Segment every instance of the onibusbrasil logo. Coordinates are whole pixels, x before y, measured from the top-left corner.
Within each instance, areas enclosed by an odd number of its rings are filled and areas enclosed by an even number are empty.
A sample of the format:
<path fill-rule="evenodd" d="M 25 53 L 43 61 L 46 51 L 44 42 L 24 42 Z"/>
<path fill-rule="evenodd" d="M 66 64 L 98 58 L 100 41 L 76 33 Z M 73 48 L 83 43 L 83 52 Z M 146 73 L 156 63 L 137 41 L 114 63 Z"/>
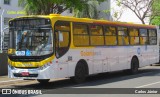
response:
<path fill-rule="evenodd" d="M 2 89 L 2 94 L 42 94 L 42 91 L 40 90 L 29 90 L 15 89 Z"/>

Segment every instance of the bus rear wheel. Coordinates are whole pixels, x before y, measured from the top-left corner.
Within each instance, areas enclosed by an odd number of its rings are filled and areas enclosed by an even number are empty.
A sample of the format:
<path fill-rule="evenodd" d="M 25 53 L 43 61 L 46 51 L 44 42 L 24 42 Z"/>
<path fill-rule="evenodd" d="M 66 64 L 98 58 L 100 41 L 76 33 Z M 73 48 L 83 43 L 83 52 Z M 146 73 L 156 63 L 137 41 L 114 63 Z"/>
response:
<path fill-rule="evenodd" d="M 37 81 L 41 84 L 47 84 L 48 83 L 50 79 L 37 79 Z"/>
<path fill-rule="evenodd" d="M 81 62 L 78 62 L 78 63 L 75 70 L 75 76 L 70 78 L 72 79 L 71 80 L 76 83 L 78 84 L 84 82 L 88 74 L 87 68 L 85 64 Z"/>
<path fill-rule="evenodd" d="M 138 73 L 139 63 L 138 59 L 134 57 L 133 56 L 131 63 L 130 75 L 131 74 L 137 74 Z"/>

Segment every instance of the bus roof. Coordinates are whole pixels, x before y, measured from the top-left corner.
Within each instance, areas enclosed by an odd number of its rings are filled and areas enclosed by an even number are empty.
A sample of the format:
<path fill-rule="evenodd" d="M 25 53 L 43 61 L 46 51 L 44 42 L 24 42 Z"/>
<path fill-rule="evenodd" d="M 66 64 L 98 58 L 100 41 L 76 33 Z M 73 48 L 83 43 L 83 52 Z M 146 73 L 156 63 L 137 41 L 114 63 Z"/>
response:
<path fill-rule="evenodd" d="M 137 24 L 124 22 L 109 21 L 107 20 L 99 20 L 87 18 L 79 18 L 68 16 L 62 16 L 59 14 L 52 14 L 48 15 L 34 15 L 26 16 L 16 17 L 19 18 L 27 18 L 32 17 L 47 18 L 51 18 L 51 19 L 53 18 L 57 20 L 72 21 L 72 22 L 87 23 L 91 23 L 101 25 L 103 24 L 104 25 L 116 26 L 129 27 L 141 28 L 145 28 L 156 29 L 156 26 L 152 25 Z"/>

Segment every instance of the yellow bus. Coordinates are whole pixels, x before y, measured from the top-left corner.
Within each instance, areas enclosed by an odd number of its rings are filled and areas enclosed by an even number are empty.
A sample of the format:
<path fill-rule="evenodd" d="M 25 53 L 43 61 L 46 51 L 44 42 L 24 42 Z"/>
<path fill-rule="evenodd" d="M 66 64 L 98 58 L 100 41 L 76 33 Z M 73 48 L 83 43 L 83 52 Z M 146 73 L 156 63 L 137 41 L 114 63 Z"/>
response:
<path fill-rule="evenodd" d="M 20 17 L 10 20 L 9 22 L 10 42 L 8 52 L 8 75 L 10 78 L 37 79 L 41 83 L 47 83 L 49 79 L 66 78 L 70 78 L 79 83 L 83 82 L 87 76 L 100 73 L 117 71 L 122 70 L 126 70 L 132 74 L 136 74 L 138 72 L 138 68 L 159 62 L 159 46 L 158 35 L 157 30 L 155 26 L 148 25 L 134 24 L 129 23 L 115 22 L 104 20 L 97 20 L 85 18 L 79 18 L 57 15 L 59 14 L 51 14 L 44 16 L 28 16 Z"/>

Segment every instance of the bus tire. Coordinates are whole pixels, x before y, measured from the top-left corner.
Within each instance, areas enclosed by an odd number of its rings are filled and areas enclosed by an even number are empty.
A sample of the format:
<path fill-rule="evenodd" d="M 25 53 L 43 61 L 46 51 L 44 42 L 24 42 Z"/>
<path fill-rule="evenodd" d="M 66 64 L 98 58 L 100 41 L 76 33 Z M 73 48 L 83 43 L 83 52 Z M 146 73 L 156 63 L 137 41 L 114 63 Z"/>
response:
<path fill-rule="evenodd" d="M 47 84 L 48 83 L 50 79 L 37 79 L 37 81 L 41 84 Z"/>
<path fill-rule="evenodd" d="M 138 59 L 135 57 L 133 57 L 131 61 L 131 69 L 129 71 L 130 74 L 137 74 L 138 73 L 139 63 Z"/>
<path fill-rule="evenodd" d="M 75 69 L 75 76 L 70 78 L 72 79 L 71 80 L 76 83 L 78 84 L 84 82 L 88 74 L 88 69 L 86 64 L 83 63 L 85 62 L 78 62 L 78 63 Z"/>

